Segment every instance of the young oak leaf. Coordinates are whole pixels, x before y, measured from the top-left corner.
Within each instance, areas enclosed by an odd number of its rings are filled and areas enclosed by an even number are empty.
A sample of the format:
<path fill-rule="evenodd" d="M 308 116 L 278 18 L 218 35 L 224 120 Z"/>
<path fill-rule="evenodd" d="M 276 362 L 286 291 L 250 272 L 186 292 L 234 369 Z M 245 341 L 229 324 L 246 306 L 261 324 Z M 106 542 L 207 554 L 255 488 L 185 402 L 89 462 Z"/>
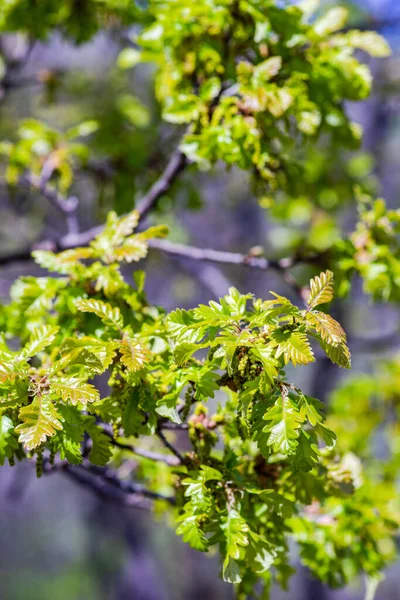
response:
<path fill-rule="evenodd" d="M 137 236 L 132 236 L 125 241 L 122 245 L 116 248 L 112 252 L 112 259 L 120 262 L 124 261 L 128 263 L 137 262 L 146 257 L 148 249 L 148 246 L 146 242 L 137 238 Z"/>
<path fill-rule="evenodd" d="M 314 355 L 306 335 L 300 332 L 284 332 L 277 330 L 279 331 L 274 332 L 273 337 L 277 345 L 276 357 L 279 358 L 282 354 L 286 364 L 291 361 L 294 366 L 307 364 L 311 362 L 315 361 Z"/>
<path fill-rule="evenodd" d="M 35 250 L 32 254 L 36 263 L 46 270 L 65 275 L 72 273 L 77 265 L 84 266 L 80 261 L 93 257 L 93 250 L 89 247 L 79 247 L 72 249 L 66 250 L 63 252 L 56 254 L 50 251 L 44 250 Z"/>
<path fill-rule="evenodd" d="M 0 384 L 3 383 L 15 381 L 16 378 L 24 374 L 23 368 L 27 369 L 27 363 L 21 364 L 8 361 L 0 361 Z"/>
<path fill-rule="evenodd" d="M 39 395 L 34 398 L 32 403 L 27 406 L 22 407 L 19 412 L 19 417 L 22 422 L 15 428 L 15 432 L 19 434 L 19 442 L 23 444 L 28 451 L 33 449 L 45 442 L 48 437 L 52 437 L 57 431 L 62 429 L 61 416 L 57 411 L 49 397 L 46 395 Z"/>
<path fill-rule="evenodd" d="M 136 340 L 125 334 L 120 345 L 121 361 L 127 368 L 129 371 L 134 372 L 138 371 L 144 367 L 149 361 L 151 357 L 151 354 L 148 348 Z"/>
<path fill-rule="evenodd" d="M 89 455 L 89 461 L 98 466 L 103 466 L 107 464 L 112 454 L 112 446 L 110 442 L 110 439 L 101 427 L 96 424 L 94 417 L 90 416 L 86 416 L 84 422 L 85 429 L 92 439 L 92 449 Z"/>
<path fill-rule="evenodd" d="M 322 340 L 331 345 L 336 346 L 346 341 L 346 335 L 343 329 L 339 323 L 329 315 L 319 311 L 311 311 L 305 314 L 306 319 L 315 329 L 321 336 Z"/>
<path fill-rule="evenodd" d="M 118 342 L 112 340 L 104 341 L 91 336 L 83 336 L 79 338 L 75 337 L 66 339 L 60 347 L 60 354 L 61 356 L 59 370 L 76 365 L 82 365 L 95 371 L 101 372 L 110 366 L 116 354 L 115 350 L 117 346 Z"/>
<path fill-rule="evenodd" d="M 331 271 L 327 270 L 327 271 L 317 276 L 310 280 L 310 293 L 307 302 L 311 309 L 321 304 L 329 302 L 333 299 L 334 294 L 333 283 L 334 276 Z"/>
<path fill-rule="evenodd" d="M 51 391 L 61 396 L 62 400 L 65 402 L 69 401 L 74 405 L 84 405 L 98 401 L 100 399 L 100 395 L 97 389 L 93 385 L 84 382 L 80 379 L 75 377 L 67 377 L 63 378 L 51 379 L 50 386 Z"/>
<path fill-rule="evenodd" d="M 337 364 L 339 367 L 349 369 L 351 368 L 351 356 L 350 351 L 346 344 L 342 343 L 336 346 L 332 346 L 322 341 L 320 343 L 322 348 L 327 355 L 333 363 Z"/>
<path fill-rule="evenodd" d="M 286 455 L 291 454 L 295 451 L 298 443 L 299 429 L 304 420 L 296 405 L 289 395 L 282 394 L 271 408 L 268 409 L 263 418 L 263 420 L 268 422 L 263 429 L 264 432 L 269 434 L 267 442 L 268 446 L 272 447 L 273 452 Z"/>
<path fill-rule="evenodd" d="M 43 325 L 34 330 L 28 342 L 24 348 L 21 352 L 21 356 L 24 358 L 32 357 L 41 352 L 53 342 L 59 330 L 58 326 Z"/>
<path fill-rule="evenodd" d="M 91 299 L 86 299 L 80 298 L 75 303 L 76 308 L 82 312 L 93 313 L 101 319 L 105 325 L 117 329 L 117 330 L 122 329 L 124 324 L 122 315 L 118 307 L 113 307 L 108 303 L 99 300 Z"/>
<path fill-rule="evenodd" d="M 236 562 L 241 557 L 241 549 L 249 546 L 249 533 L 250 529 L 245 520 L 236 509 L 231 509 L 226 517 L 222 520 L 221 527 L 226 540 L 226 554 L 223 565 L 223 576 L 224 580 L 233 583 L 238 583 L 242 579 L 239 568 Z"/>
<path fill-rule="evenodd" d="M 299 436 L 297 449 L 293 461 L 294 466 L 299 470 L 306 472 L 311 471 L 318 462 L 319 455 L 319 451 L 318 447 L 309 434 L 302 429 Z"/>
<path fill-rule="evenodd" d="M 13 450 L 18 449 L 18 444 L 16 439 L 14 435 L 14 426 L 12 420 L 6 415 L 2 414 L 0 417 L 0 465 L 3 466 L 4 464 L 5 458 L 11 458 L 13 454 Z"/>
<path fill-rule="evenodd" d="M 194 515 L 185 513 L 177 519 L 178 526 L 176 530 L 177 534 L 182 536 L 183 541 L 189 544 L 193 548 L 199 551 L 207 552 L 209 546 L 208 541 L 203 532 L 200 528 L 198 523 L 199 515 Z"/>
<path fill-rule="evenodd" d="M 224 533 L 226 539 L 227 551 L 228 556 L 236 560 L 240 559 L 241 548 L 248 546 L 249 542 L 248 534 L 249 532 L 249 527 L 245 520 L 236 509 L 231 509 L 223 520 L 221 526 L 221 528 Z"/>

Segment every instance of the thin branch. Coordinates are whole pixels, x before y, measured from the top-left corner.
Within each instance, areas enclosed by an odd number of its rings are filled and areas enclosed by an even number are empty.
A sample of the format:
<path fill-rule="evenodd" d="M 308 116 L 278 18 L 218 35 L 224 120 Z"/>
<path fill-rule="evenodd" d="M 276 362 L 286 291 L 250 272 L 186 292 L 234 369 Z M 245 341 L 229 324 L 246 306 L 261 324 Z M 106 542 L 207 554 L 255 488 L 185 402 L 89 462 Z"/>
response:
<path fill-rule="evenodd" d="M 158 500 L 166 501 L 171 504 L 175 504 L 175 498 L 170 496 L 165 496 L 152 491 L 139 484 L 119 478 L 117 473 L 106 467 L 101 467 L 90 464 L 86 460 L 83 465 L 72 465 L 64 461 L 59 461 L 52 466 L 48 458 L 44 458 L 43 473 L 50 474 L 57 472 L 62 473 L 84 486 L 89 488 L 103 499 L 111 500 L 127 506 L 147 509 L 151 509 L 152 505 L 151 501 Z"/>
<path fill-rule="evenodd" d="M 172 155 L 164 171 L 140 202 L 138 206 L 138 211 L 142 220 L 156 205 L 158 201 L 168 190 L 178 175 L 185 167 L 189 163 L 183 152 L 178 148 Z"/>
<path fill-rule="evenodd" d="M 184 463 L 185 459 L 181 453 L 169 442 L 165 435 L 160 428 L 159 428 L 156 433 L 167 449 L 168 449 L 179 459 L 179 463 Z"/>
<path fill-rule="evenodd" d="M 86 461 L 84 466 L 79 467 L 87 472 L 88 472 L 105 479 L 121 491 L 127 494 L 137 494 L 153 500 L 160 500 L 165 501 L 171 504 L 175 504 L 175 498 L 171 496 L 166 496 L 153 491 L 146 488 L 140 484 L 127 480 L 122 479 L 118 477 L 118 474 L 107 467 L 102 467 L 90 464 Z"/>
<path fill-rule="evenodd" d="M 187 430 L 189 427 L 187 423 L 183 423 L 179 424 L 171 422 L 166 420 L 166 421 L 159 423 L 159 427 L 160 429 L 177 431 L 182 430 Z"/>
<path fill-rule="evenodd" d="M 223 251 L 207 248 L 201 248 L 175 243 L 161 239 L 153 239 L 148 242 L 150 248 L 160 251 L 176 258 L 230 265 L 236 265 L 263 271 L 274 270 L 280 274 L 289 286 L 302 296 L 303 289 L 288 270 L 301 263 L 314 263 L 323 259 L 323 253 L 306 256 L 298 256 L 288 257 L 276 260 L 270 260 L 264 257 L 254 256 L 247 254 Z M 61 241 L 58 248 L 54 244 L 51 249 L 55 251 L 61 249 L 63 250 L 86 244 L 97 234 L 102 231 L 102 226 L 65 238 Z M 0 258 L 0 265 L 29 260 L 31 250 L 23 250 Z M 47 247 L 47 242 L 36 246 L 36 248 Z"/>
<path fill-rule="evenodd" d="M 45 198 L 59 211 L 65 216 L 67 224 L 68 235 L 77 234 L 79 230 L 79 226 L 77 218 L 77 211 L 79 203 L 77 198 L 73 196 L 66 198 L 62 195 L 53 187 L 48 182 L 54 168 L 50 165 L 47 170 L 46 165 L 40 177 L 31 172 L 27 173 L 23 176 L 22 180 L 31 187 L 40 191 Z M 51 161 L 48 161 L 49 166 Z"/>
<path fill-rule="evenodd" d="M 238 265 L 265 271 L 272 269 L 280 273 L 286 282 L 302 296 L 304 290 L 299 285 L 291 274 L 286 271 L 298 264 L 307 262 L 311 263 L 321 259 L 322 255 L 298 256 L 289 257 L 276 260 L 270 260 L 264 257 L 255 256 L 238 253 L 222 251 L 206 248 L 199 248 L 171 242 L 167 240 L 159 239 L 149 240 L 149 246 L 153 248 L 175 257 L 221 264 Z"/>
<path fill-rule="evenodd" d="M 127 443 L 121 442 L 117 440 L 104 428 L 105 433 L 111 438 L 111 444 L 116 447 L 133 453 L 134 454 L 153 461 L 162 462 L 170 466 L 176 466 L 180 464 L 180 460 L 175 456 L 171 456 L 164 454 L 136 447 Z"/>
<path fill-rule="evenodd" d="M 267 270 L 271 268 L 282 269 L 287 269 L 295 265 L 295 259 L 283 259 L 280 261 L 271 261 L 263 257 L 256 257 L 239 253 L 215 250 L 208 248 L 200 248 L 172 242 L 162 239 L 153 239 L 148 241 L 150 247 L 161 251 L 169 255 L 179 258 L 186 258 L 191 260 L 195 260 L 215 263 L 246 266 L 262 270 Z"/>
<path fill-rule="evenodd" d="M 139 203 L 137 209 L 140 215 L 142 221 L 147 215 L 156 205 L 158 201 L 168 190 L 179 174 L 187 165 L 188 161 L 184 154 L 178 148 L 172 155 L 166 167 L 161 175 L 145 195 Z M 81 233 L 76 233 L 72 232 L 60 240 L 59 245 L 59 250 L 69 249 L 78 246 L 85 246 L 103 231 L 105 225 L 100 225 L 91 228 Z"/>

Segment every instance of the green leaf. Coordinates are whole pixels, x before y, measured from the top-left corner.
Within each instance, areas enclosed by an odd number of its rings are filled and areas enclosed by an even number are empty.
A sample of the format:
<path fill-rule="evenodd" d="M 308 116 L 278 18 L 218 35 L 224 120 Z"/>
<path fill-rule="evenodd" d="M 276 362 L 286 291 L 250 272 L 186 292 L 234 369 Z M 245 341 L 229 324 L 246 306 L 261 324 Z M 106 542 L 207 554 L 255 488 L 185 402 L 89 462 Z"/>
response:
<path fill-rule="evenodd" d="M 273 338 L 277 344 L 276 357 L 279 358 L 282 354 L 286 364 L 291 361 L 294 365 L 294 366 L 307 364 L 311 362 L 315 361 L 314 355 L 306 335 L 296 331 L 283 332 L 279 330 L 273 333 Z"/>
<path fill-rule="evenodd" d="M 367 31 L 351 30 L 345 34 L 335 36 L 332 40 L 333 44 L 346 47 L 350 47 L 362 50 L 374 57 L 381 58 L 390 56 L 392 54 L 390 46 L 383 36 L 374 31 Z"/>
<path fill-rule="evenodd" d="M 71 274 L 77 265 L 84 265 L 79 261 L 93 257 L 93 250 L 90 248 L 75 248 L 56 254 L 52 252 L 43 250 L 37 250 L 32 253 L 36 263 L 40 265 L 41 267 L 50 271 L 62 274 Z"/>
<path fill-rule="evenodd" d="M 41 352 L 53 342 L 59 330 L 59 326 L 42 325 L 44 326 L 39 327 L 32 333 L 29 341 L 21 352 L 21 356 L 25 358 L 32 357 Z"/>
<path fill-rule="evenodd" d="M 137 387 L 133 388 L 131 393 L 128 397 L 122 414 L 122 426 L 126 436 L 138 435 L 147 419 L 145 412 L 140 406 L 140 394 Z"/>
<path fill-rule="evenodd" d="M 307 432 L 301 430 L 298 440 L 298 444 L 293 461 L 294 466 L 301 471 L 307 472 L 313 469 L 318 462 L 319 456 L 319 452 L 318 447 Z"/>
<path fill-rule="evenodd" d="M 62 418 L 48 396 L 44 395 L 40 395 L 35 397 L 30 405 L 22 407 L 19 412 L 19 419 L 23 422 L 15 428 L 16 433 L 19 433 L 19 442 L 23 444 L 28 451 L 33 449 L 39 446 L 46 441 L 48 437 L 52 437 L 56 432 L 56 430 L 61 430 L 63 426 L 61 422 Z"/>
<path fill-rule="evenodd" d="M 182 421 L 176 409 L 178 403 L 179 397 L 180 392 L 183 387 L 182 385 L 179 389 L 175 389 L 162 397 L 161 399 L 157 400 L 156 407 L 156 411 L 159 415 L 168 419 L 175 423 L 180 424 Z"/>
<path fill-rule="evenodd" d="M 147 243 L 139 238 L 139 236 L 131 236 L 125 240 L 123 244 L 114 249 L 112 253 L 112 259 L 120 262 L 124 261 L 128 263 L 137 262 L 146 257 L 148 249 Z"/>
<path fill-rule="evenodd" d="M 105 341 L 89 336 L 83 336 L 79 338 L 76 337 L 65 340 L 60 348 L 61 360 L 63 369 L 77 365 L 82 365 L 97 372 L 101 372 L 110 366 L 116 354 L 115 350 L 117 346 L 117 341 Z"/>
<path fill-rule="evenodd" d="M 63 401 L 66 402 L 70 401 L 74 406 L 78 405 L 84 407 L 88 403 L 92 403 L 97 401 L 101 398 L 99 392 L 93 385 L 84 382 L 80 379 L 75 377 L 66 377 L 62 378 L 56 378 L 51 380 L 50 384 L 50 388 L 56 395 L 60 395 Z"/>
<path fill-rule="evenodd" d="M 88 459 L 94 464 L 100 466 L 105 466 L 111 458 L 113 449 L 110 439 L 101 427 L 95 424 L 93 417 L 86 417 L 85 422 L 85 429 L 91 437 L 92 443 L 92 448 Z"/>
<path fill-rule="evenodd" d="M 349 350 L 346 344 L 340 344 L 337 346 L 331 346 L 321 341 L 321 346 L 324 351 L 333 363 L 337 364 L 339 367 L 349 369 L 351 368 L 351 355 Z"/>
<path fill-rule="evenodd" d="M 334 431 L 333 431 L 325 425 L 321 423 L 318 423 L 315 428 L 316 433 L 323 439 L 325 443 L 327 448 L 330 449 L 334 447 L 336 443 L 337 437 Z"/>
<path fill-rule="evenodd" d="M 305 318 L 315 329 L 321 336 L 322 340 L 331 345 L 336 346 L 346 341 L 346 335 L 340 324 L 329 315 L 318 311 L 313 311 L 306 313 Z"/>
<path fill-rule="evenodd" d="M 177 519 L 178 526 L 176 530 L 177 534 L 182 536 L 184 542 L 188 543 L 193 548 L 199 551 L 206 552 L 208 551 L 208 542 L 203 532 L 200 528 L 198 522 L 198 515 L 187 515 L 186 513 Z"/>
<path fill-rule="evenodd" d="M 223 566 L 223 577 L 224 581 L 232 584 L 236 584 L 242 582 L 242 577 L 240 571 L 239 565 L 235 560 L 228 556 L 224 561 Z"/>
<path fill-rule="evenodd" d="M 315 307 L 315 306 L 329 302 L 333 299 L 334 292 L 333 285 L 333 273 L 330 271 L 326 271 L 325 273 L 321 273 L 320 276 L 317 276 L 310 281 L 310 293 L 307 302 L 311 309 Z"/>
<path fill-rule="evenodd" d="M 202 400 L 206 401 L 210 398 L 214 398 L 214 392 L 220 388 L 218 382 L 221 376 L 205 366 L 202 368 L 193 372 L 193 380 L 195 384 L 195 398 L 198 400 Z"/>
<path fill-rule="evenodd" d="M 348 9 L 343 7 L 334 7 L 328 11 L 314 23 L 313 28 L 317 35 L 323 37 L 331 33 L 343 28 L 347 21 L 348 17 Z"/>
<path fill-rule="evenodd" d="M 180 366 L 186 363 L 192 356 L 195 352 L 204 347 L 208 347 L 208 344 L 203 345 L 194 343 L 184 342 L 174 347 L 174 359 L 176 363 Z"/>
<path fill-rule="evenodd" d="M 228 513 L 227 517 L 223 518 L 221 524 L 221 528 L 224 533 L 226 541 L 226 548 L 227 556 L 236 560 L 240 559 L 241 553 L 241 548 L 248 546 L 249 542 L 249 527 L 245 520 L 236 509 L 230 509 Z"/>
<path fill-rule="evenodd" d="M 194 315 L 193 311 L 186 311 L 182 309 L 177 309 L 169 314 L 167 318 L 167 327 L 170 334 L 178 343 L 195 343 L 201 340 L 204 334 L 204 329 L 198 329 L 198 322 Z"/>
<path fill-rule="evenodd" d="M 129 371 L 134 372 L 138 371 L 144 368 L 151 358 L 150 352 L 148 348 L 138 341 L 125 334 L 124 335 L 119 348 L 121 355 L 121 362 L 126 366 Z"/>
<path fill-rule="evenodd" d="M 129 69 L 133 67 L 137 64 L 141 62 L 141 52 L 134 48 L 124 48 L 120 53 L 117 60 L 117 64 L 120 69 Z"/>
<path fill-rule="evenodd" d="M 275 560 L 276 554 L 274 550 L 274 546 L 271 544 L 264 538 L 253 531 L 249 531 L 249 547 L 246 556 L 247 559 L 256 573 L 264 573 L 270 569 Z"/>
<path fill-rule="evenodd" d="M 0 383 L 3 383 L 15 381 L 16 378 L 24 375 L 24 369 L 26 370 L 27 365 L 26 364 L 16 362 L 0 361 Z"/>
<path fill-rule="evenodd" d="M 303 418 L 299 411 L 298 407 L 289 395 L 283 394 L 278 399 L 271 408 L 268 409 L 263 418 L 263 420 L 268 422 L 263 429 L 264 432 L 269 434 L 267 444 L 272 447 L 274 452 L 286 455 L 294 453 L 298 444 L 299 428 L 303 422 Z"/>
<path fill-rule="evenodd" d="M 1 413 L 0 418 L 0 465 L 3 466 L 6 458 L 11 458 L 13 455 L 13 451 L 18 448 L 18 443 L 14 435 L 14 426 L 12 420 L 7 416 Z"/>
<path fill-rule="evenodd" d="M 251 348 L 251 352 L 253 356 L 259 360 L 262 364 L 265 372 L 267 376 L 271 383 L 274 381 L 278 374 L 277 366 L 278 367 L 273 346 L 267 346 L 256 346 Z"/>
<path fill-rule="evenodd" d="M 263 85 L 268 81 L 278 74 L 281 68 L 282 64 L 282 58 L 279 56 L 273 56 L 260 63 L 255 67 L 252 80 L 255 87 L 259 87 Z"/>
<path fill-rule="evenodd" d="M 163 118 L 168 122 L 176 124 L 180 124 L 189 123 L 198 119 L 202 106 L 201 100 L 195 94 L 178 94 L 174 97 L 169 99 L 167 105 L 163 111 Z"/>
<path fill-rule="evenodd" d="M 11 299 L 18 304 L 22 312 L 27 316 L 36 316 L 46 314 L 51 310 L 53 302 L 58 290 L 65 286 L 65 281 L 61 279 L 45 278 L 24 277 L 17 280 L 13 285 L 11 289 Z"/>
<path fill-rule="evenodd" d="M 53 448 L 60 453 L 60 458 L 74 464 L 79 464 L 83 461 L 82 452 L 82 444 L 84 436 L 84 422 L 80 412 L 76 408 L 69 406 L 59 406 L 58 410 L 63 420 L 63 429 L 56 432 L 52 439 Z"/>
<path fill-rule="evenodd" d="M 301 412 L 305 415 L 312 426 L 314 426 L 318 423 L 324 422 L 325 416 L 322 411 L 324 410 L 325 406 L 322 402 L 317 399 L 303 394 L 299 394 L 300 405 L 301 407 Z"/>
<path fill-rule="evenodd" d="M 99 300 L 89 299 L 78 299 L 75 304 L 77 309 L 83 312 L 93 313 L 102 319 L 105 325 L 114 328 L 118 330 L 122 329 L 124 325 L 121 313 L 118 307 L 113 307 L 108 303 Z"/>

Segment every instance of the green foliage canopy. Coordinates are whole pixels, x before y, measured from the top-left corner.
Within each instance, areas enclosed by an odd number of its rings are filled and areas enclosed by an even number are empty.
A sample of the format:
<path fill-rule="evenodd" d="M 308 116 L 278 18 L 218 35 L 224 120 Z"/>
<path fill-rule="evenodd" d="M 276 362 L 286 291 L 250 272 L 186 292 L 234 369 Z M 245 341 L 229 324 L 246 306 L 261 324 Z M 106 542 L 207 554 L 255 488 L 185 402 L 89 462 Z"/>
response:
<path fill-rule="evenodd" d="M 78 43 L 89 39 L 100 27 L 135 24 L 135 41 L 119 53 L 118 69 L 130 69 L 142 62 L 156 63 L 155 90 L 164 121 L 186 127 L 174 161 L 147 198 L 149 204 L 122 217 L 111 211 L 103 228 L 85 237 L 70 228 L 58 251 L 35 249 L 33 259 L 49 274 L 39 277 L 23 276 L 12 286 L 10 303 L 0 307 L 0 463 L 24 459 L 37 461 L 37 471 L 77 467 L 93 474 L 101 474 L 119 490 L 155 498 L 161 510 L 175 512 L 178 536 L 197 550 L 220 549 L 223 579 L 235 585 L 240 599 L 255 593 L 261 582 L 264 599 L 273 580 L 285 587 L 291 574 L 289 539 L 297 540 L 302 561 L 320 579 L 332 586 L 342 586 L 362 572 L 374 582 L 393 555 L 398 513 L 379 498 L 394 500 L 397 447 L 387 467 L 388 492 L 380 497 L 375 493 L 382 485 L 375 460 L 367 455 L 365 434 L 370 436 L 379 417 L 373 410 L 359 419 L 350 438 L 341 418 L 351 418 L 354 385 L 368 407 L 371 397 L 361 380 L 339 390 L 327 421 L 324 405 L 289 381 L 284 368 L 308 365 L 324 354 L 339 367 L 350 368 L 350 353 L 343 327 L 325 310 L 334 295 L 334 273 L 339 296 L 348 294 L 352 275 L 361 275 L 365 291 L 375 299 L 399 301 L 399 211 L 388 211 L 383 200 L 374 198 L 370 187 L 355 174 L 347 185 L 360 213 L 354 232 L 333 238 L 322 248 L 311 237 L 302 254 L 287 265 L 278 261 L 278 270 L 285 272 L 299 260 L 321 263 L 324 270 L 300 288 L 304 309 L 278 294 L 260 299 L 232 288 L 222 299 L 186 311 L 179 308 L 169 313 L 149 303 L 144 292 L 145 273 L 135 268 L 133 286 L 122 276 L 121 263 L 135 263 L 145 258 L 150 243 L 169 234 L 165 226 L 142 227 L 141 219 L 186 164 L 206 170 L 218 163 L 248 171 L 260 202 L 276 218 L 286 220 L 294 201 L 306 197 L 305 204 L 330 210 L 317 178 L 309 170 L 320 142 L 330 148 L 358 148 L 362 130 L 347 117 L 345 101 L 363 100 L 370 94 L 371 72 L 354 56 L 357 49 L 379 58 L 391 53 L 385 41 L 376 33 L 344 29 L 348 11 L 337 7 L 315 17 L 309 1 L 284 7 L 273 0 L 154 0 L 143 6 L 113 0 L 70 2 L 8 0 L 0 9 L 0 31 L 20 31 L 43 40 L 56 28 Z M 92 119 L 62 133 L 39 121 L 24 120 L 14 140 L 1 143 L 8 183 L 15 186 L 23 178 L 68 215 L 74 211 L 68 196 L 76 170 L 87 164 L 91 149 L 82 140 L 102 127 Z M 109 475 L 133 453 L 140 457 L 142 488 L 128 487 L 132 482 Z M 130 119 L 141 127 L 148 116 L 139 101 L 124 105 Z M 182 431 L 187 435 L 191 449 L 183 453 L 174 446 L 173 434 Z M 99 377 L 107 376 L 108 396 L 102 397 Z M 261 257 L 247 256 L 242 262 L 266 265 Z M 206 403 L 217 398 L 217 407 L 211 415 Z M 310 180 L 318 193 L 309 198 Z"/>

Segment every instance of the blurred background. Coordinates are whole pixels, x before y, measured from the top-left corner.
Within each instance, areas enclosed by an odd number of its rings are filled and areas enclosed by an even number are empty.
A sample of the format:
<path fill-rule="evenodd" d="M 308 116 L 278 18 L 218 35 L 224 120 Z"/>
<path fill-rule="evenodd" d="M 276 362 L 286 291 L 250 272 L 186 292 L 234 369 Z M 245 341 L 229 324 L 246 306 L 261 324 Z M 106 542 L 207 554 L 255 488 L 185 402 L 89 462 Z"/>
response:
<path fill-rule="evenodd" d="M 232 599 L 231 587 L 219 580 L 217 558 L 192 551 L 176 537 L 173 529 L 153 515 L 105 503 L 59 474 L 37 480 L 30 464 L 0 468 L 0 600 L 194 600 Z M 0 141 L 14 139 L 21 119 L 37 119 L 62 132 L 87 119 L 98 121 L 98 128 L 91 133 L 88 156 L 79 154 L 80 167 L 74 174 L 71 192 L 80 199 L 80 222 L 83 230 L 100 222 L 111 208 L 125 213 L 157 177 L 179 140 L 181 132 L 162 123 L 153 94 L 151 66 L 143 65 L 127 70 L 121 50 L 129 46 L 130 31 L 113 28 L 76 47 L 56 33 L 40 44 L 12 34 L 0 37 L 1 72 L 0 89 Z M 308 198 L 282 199 L 270 210 L 268 198 L 258 203 L 244 174 L 235 170 L 227 173 L 218 168 L 210 173 L 187 172 L 162 200 L 153 221 L 170 225 L 172 240 L 199 246 L 245 252 L 256 245 L 265 248 L 266 256 L 287 256 L 308 236 L 321 251 L 339 235 L 333 215 L 340 212 L 341 223 L 350 230 L 355 221 L 348 181 L 358 181 L 383 196 L 391 208 L 399 207 L 400 171 L 400 0 L 362 0 L 349 4 L 352 20 L 357 27 L 374 29 L 385 35 L 394 50 L 391 59 L 369 62 L 375 79 L 373 96 L 364 103 L 347 107 L 353 119 L 364 127 L 365 137 L 362 152 L 350 160 L 347 154 L 332 155 L 328 146 L 310 154 L 310 180 L 317 207 L 310 226 L 311 205 Z M 265 298 L 271 289 L 291 297 L 291 289 L 273 272 L 263 273 L 239 267 L 224 268 L 164 257 L 153 250 L 146 261 L 148 300 L 169 310 L 179 306 L 187 308 L 224 294 L 230 285 Z M 24 262 L 3 263 L 1 257 L 28 248 L 41 239 L 58 239 L 65 234 L 63 222 L 42 196 L 22 186 L 11 188 L 6 183 L 4 171 L 0 170 L 0 297 L 6 303 L 11 285 L 18 275 L 39 274 L 41 269 Z M 398 306 L 371 304 L 357 282 L 349 298 L 333 307 L 348 333 L 355 372 L 369 373 L 376 358 L 393 355 L 400 343 Z M 349 589 L 334 592 L 311 580 L 306 570 L 300 569 L 287 593 L 274 589 L 272 600 L 357 600 L 363 597 L 362 582 Z M 308 393 L 327 401 L 342 374 L 323 358 L 303 372 L 292 374 Z M 378 600 L 400 600 L 400 568 L 393 565 L 377 594 Z M 365 322 L 370 325 L 366 338 Z"/>

